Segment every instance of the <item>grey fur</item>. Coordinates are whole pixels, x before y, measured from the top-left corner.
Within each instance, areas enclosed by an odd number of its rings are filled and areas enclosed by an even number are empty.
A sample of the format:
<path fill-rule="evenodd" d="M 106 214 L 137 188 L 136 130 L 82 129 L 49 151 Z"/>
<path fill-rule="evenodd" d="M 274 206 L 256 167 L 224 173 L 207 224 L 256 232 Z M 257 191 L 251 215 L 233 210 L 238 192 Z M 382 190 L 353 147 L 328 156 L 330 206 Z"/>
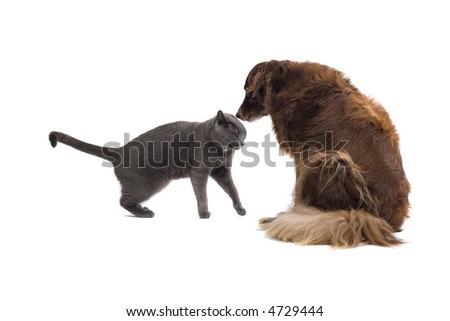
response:
<path fill-rule="evenodd" d="M 198 213 L 201 218 L 210 218 L 206 188 L 208 177 L 211 176 L 231 198 L 235 209 L 239 215 L 245 215 L 246 211 L 242 206 L 238 193 L 231 176 L 231 167 L 234 150 L 239 149 L 244 143 L 246 132 L 245 128 L 235 116 L 218 111 L 216 117 L 201 123 L 180 121 L 160 126 L 145 133 L 119 148 L 100 147 L 80 141 L 68 135 L 58 132 L 51 132 L 49 138 L 52 146 L 56 147 L 58 141 L 79 150 L 102 158 L 112 162 L 114 167 L 114 171 L 122 187 L 122 195 L 119 203 L 131 213 L 140 217 L 153 217 L 155 213 L 146 207 L 141 206 L 142 202 L 154 195 L 168 185 L 171 180 L 182 178 L 190 178 L 197 201 Z"/>

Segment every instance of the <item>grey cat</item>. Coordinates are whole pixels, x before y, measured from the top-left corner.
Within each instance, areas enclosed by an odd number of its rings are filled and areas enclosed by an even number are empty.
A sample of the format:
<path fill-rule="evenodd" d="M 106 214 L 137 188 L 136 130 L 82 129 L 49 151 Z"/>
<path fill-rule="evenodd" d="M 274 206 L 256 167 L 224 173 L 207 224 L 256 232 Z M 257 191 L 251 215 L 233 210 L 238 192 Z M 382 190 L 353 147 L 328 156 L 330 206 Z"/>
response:
<path fill-rule="evenodd" d="M 141 135 L 120 148 L 102 147 L 80 141 L 68 135 L 58 132 L 51 132 L 49 138 L 52 146 L 56 147 L 58 141 L 79 150 L 102 158 L 112 162 L 116 176 L 122 186 L 121 206 L 138 217 L 154 217 L 154 212 L 140 204 L 167 186 L 171 180 L 190 177 L 197 201 L 199 218 L 209 218 L 211 214 L 208 210 L 208 205 L 206 188 L 208 177 L 211 176 L 231 198 L 235 209 L 239 215 L 245 215 L 246 211 L 242 206 L 238 193 L 231 176 L 231 167 L 234 150 L 238 149 L 243 146 L 246 135 L 245 127 L 235 116 L 218 111 L 216 117 L 201 123 L 180 121 L 163 125 L 153 129 Z"/>

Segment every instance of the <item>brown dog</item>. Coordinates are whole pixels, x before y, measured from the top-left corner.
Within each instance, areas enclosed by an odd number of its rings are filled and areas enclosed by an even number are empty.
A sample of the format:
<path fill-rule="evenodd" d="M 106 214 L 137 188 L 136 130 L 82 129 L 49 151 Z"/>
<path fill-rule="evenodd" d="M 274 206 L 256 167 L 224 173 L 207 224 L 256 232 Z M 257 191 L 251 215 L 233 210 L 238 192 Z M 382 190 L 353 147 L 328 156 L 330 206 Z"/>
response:
<path fill-rule="evenodd" d="M 399 138 L 387 112 L 380 104 L 364 95 L 340 72 L 327 66 L 311 62 L 271 61 L 257 64 L 248 75 L 245 85 L 246 96 L 236 116 L 242 120 L 253 121 L 267 115 L 271 116 L 275 133 L 283 151 L 294 157 L 296 168 L 296 181 L 294 205 L 290 211 L 280 213 L 274 218 L 262 218 L 259 225 L 273 238 L 302 244 L 330 244 L 337 247 L 354 247 L 362 242 L 389 247 L 402 242 L 394 236 L 408 216 L 410 186 L 404 173 L 399 147 Z"/>

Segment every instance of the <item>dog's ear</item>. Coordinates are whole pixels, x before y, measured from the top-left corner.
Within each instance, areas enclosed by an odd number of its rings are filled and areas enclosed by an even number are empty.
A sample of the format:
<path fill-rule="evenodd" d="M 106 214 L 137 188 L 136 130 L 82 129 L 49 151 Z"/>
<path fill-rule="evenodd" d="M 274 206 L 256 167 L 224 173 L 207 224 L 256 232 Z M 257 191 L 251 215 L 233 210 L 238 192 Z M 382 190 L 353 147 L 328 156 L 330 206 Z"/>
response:
<path fill-rule="evenodd" d="M 251 93 L 251 96 L 253 99 L 264 100 L 267 91 L 265 87 L 267 86 L 267 76 L 266 69 L 268 62 L 264 62 L 256 65 L 252 70 L 247 78 L 245 87 L 248 92 Z"/>
<path fill-rule="evenodd" d="M 270 101 L 275 94 L 279 92 L 283 85 L 283 83 L 286 78 L 288 70 L 287 61 L 280 61 L 272 60 L 272 61 L 261 63 L 256 66 L 253 71 L 252 80 L 252 87 L 253 97 L 258 99 L 260 101 Z"/>
<path fill-rule="evenodd" d="M 267 65 L 265 69 L 266 73 L 266 92 L 271 96 L 277 94 L 284 85 L 285 82 L 289 75 L 289 61 L 281 61 L 271 60 Z"/>

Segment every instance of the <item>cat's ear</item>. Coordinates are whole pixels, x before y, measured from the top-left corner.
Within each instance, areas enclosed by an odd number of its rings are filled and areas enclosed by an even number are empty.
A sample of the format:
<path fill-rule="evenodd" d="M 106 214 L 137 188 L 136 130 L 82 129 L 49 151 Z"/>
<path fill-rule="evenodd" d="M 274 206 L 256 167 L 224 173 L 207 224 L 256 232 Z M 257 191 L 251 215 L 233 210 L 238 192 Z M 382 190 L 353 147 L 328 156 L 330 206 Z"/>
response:
<path fill-rule="evenodd" d="M 216 119 L 217 123 L 220 125 L 227 123 L 228 123 L 222 111 L 220 109 L 217 114 Z"/>

